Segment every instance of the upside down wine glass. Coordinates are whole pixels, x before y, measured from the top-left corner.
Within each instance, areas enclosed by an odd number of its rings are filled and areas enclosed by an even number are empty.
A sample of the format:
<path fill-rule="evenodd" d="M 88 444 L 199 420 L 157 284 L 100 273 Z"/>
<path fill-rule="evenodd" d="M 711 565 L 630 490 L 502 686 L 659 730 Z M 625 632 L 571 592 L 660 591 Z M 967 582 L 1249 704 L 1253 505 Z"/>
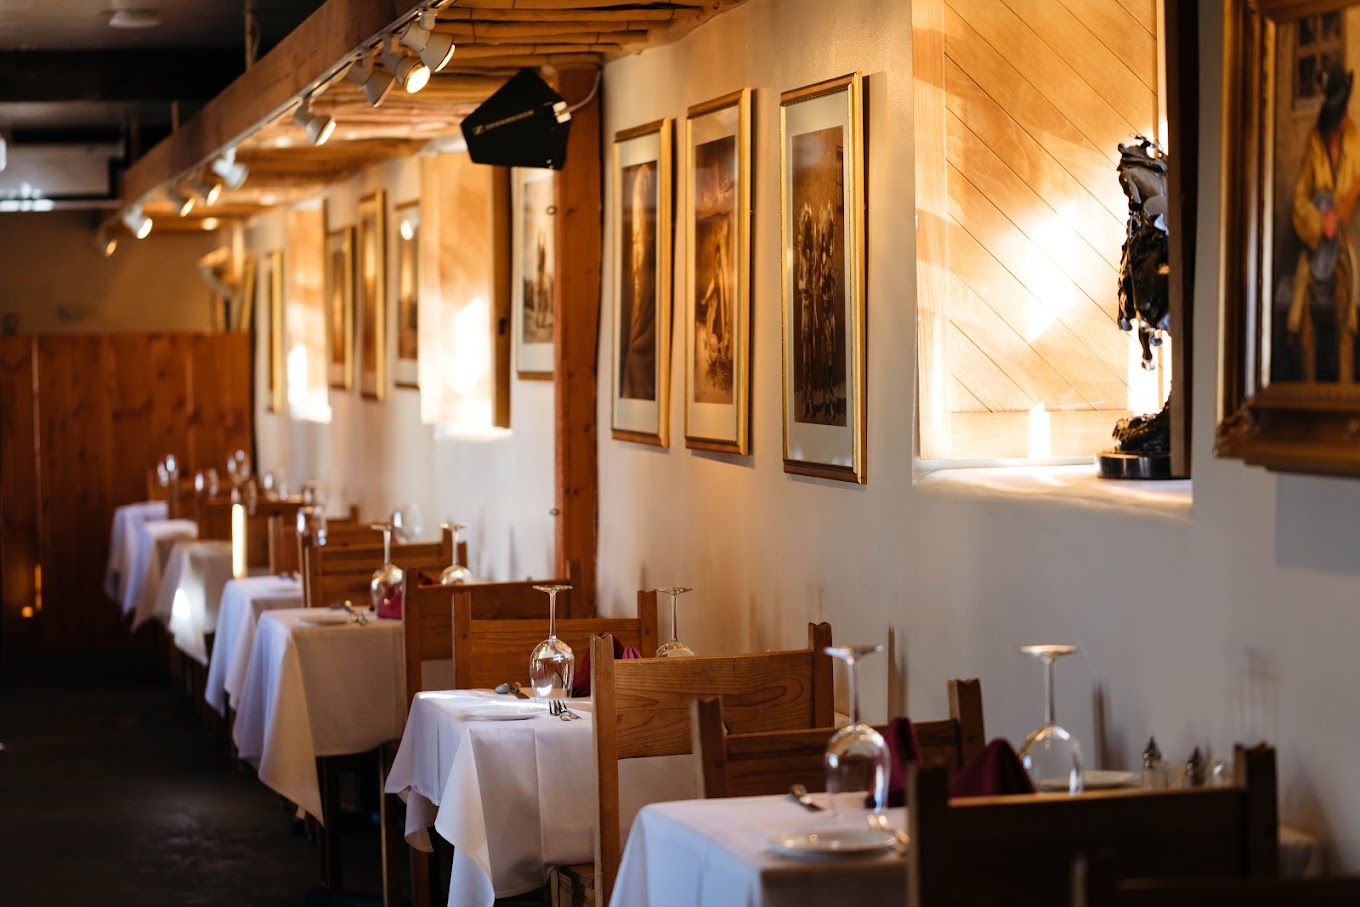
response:
<path fill-rule="evenodd" d="M 386 612 L 395 598 L 400 595 L 404 578 L 404 571 L 393 563 L 391 554 L 393 527 L 391 523 L 386 524 L 372 524 L 369 528 L 383 532 L 384 556 L 384 564 L 373 573 L 370 584 L 372 606 L 379 616 L 386 616 Z"/>
<path fill-rule="evenodd" d="M 828 742 L 824 756 L 827 787 L 832 812 L 837 816 L 852 815 L 865 807 L 867 801 L 875 813 L 882 813 L 888 803 L 889 757 L 885 740 L 872 726 L 862 723 L 858 695 L 857 664 L 862 656 L 883 651 L 883 646 L 827 646 L 825 653 L 846 662 L 849 687 L 850 724 L 836 732 Z"/>
<path fill-rule="evenodd" d="M 444 523 L 443 528 L 451 532 L 452 540 L 452 560 L 450 566 L 446 567 L 441 574 L 439 580 L 441 585 L 463 584 L 476 581 L 470 569 L 460 563 L 459 554 L 459 536 L 462 529 L 468 528 L 468 524 L 456 523 Z"/>
<path fill-rule="evenodd" d="M 670 640 L 662 644 L 655 653 L 656 657 L 680 657 L 691 656 L 695 654 L 692 649 L 678 639 L 678 628 L 676 608 L 678 596 L 688 591 L 692 591 L 691 587 L 668 586 L 670 587 L 659 587 L 656 591 L 669 595 L 671 600 L 672 622 L 672 630 Z"/>
<path fill-rule="evenodd" d="M 556 595 L 560 592 L 570 590 L 571 585 L 545 585 L 532 587 L 549 595 L 549 637 L 535 647 L 530 658 L 530 681 L 534 699 L 545 700 L 571 697 L 574 670 L 574 655 L 570 646 L 556 637 L 555 612 Z"/>
<path fill-rule="evenodd" d="M 1056 658 L 1076 652 L 1074 645 L 1031 645 L 1020 648 L 1022 652 L 1039 658 L 1045 665 L 1045 719 L 1042 725 L 1027 736 L 1018 753 L 1036 788 L 1040 790 L 1067 790 L 1072 794 L 1080 793 L 1084 788 L 1080 744 L 1069 732 L 1056 723 L 1054 709 L 1053 667 Z"/>

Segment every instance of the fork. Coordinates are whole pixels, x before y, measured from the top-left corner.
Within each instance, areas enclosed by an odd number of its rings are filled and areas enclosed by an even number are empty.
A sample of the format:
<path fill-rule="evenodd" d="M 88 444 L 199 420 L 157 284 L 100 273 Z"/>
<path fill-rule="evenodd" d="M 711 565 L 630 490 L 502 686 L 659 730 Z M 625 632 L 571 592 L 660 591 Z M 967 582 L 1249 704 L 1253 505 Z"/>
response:
<path fill-rule="evenodd" d="M 549 700 L 549 713 L 560 718 L 560 720 L 567 721 L 578 719 L 580 716 L 573 712 L 560 700 Z"/>

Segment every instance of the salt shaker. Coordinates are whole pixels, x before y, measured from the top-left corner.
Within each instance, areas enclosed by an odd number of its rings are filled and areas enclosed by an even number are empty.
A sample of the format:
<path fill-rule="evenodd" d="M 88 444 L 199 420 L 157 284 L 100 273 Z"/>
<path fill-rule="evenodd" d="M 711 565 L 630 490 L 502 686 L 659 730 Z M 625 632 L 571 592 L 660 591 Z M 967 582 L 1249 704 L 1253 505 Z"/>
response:
<path fill-rule="evenodd" d="M 1165 769 L 1162 759 L 1162 754 L 1156 743 L 1155 737 L 1150 737 L 1142 754 L 1143 774 L 1143 786 L 1147 789 L 1160 789 L 1165 787 Z"/>
<path fill-rule="evenodd" d="M 1199 748 L 1195 747 L 1186 765 L 1186 787 L 1199 787 L 1204 785 L 1205 778 L 1204 773 L 1204 760 Z"/>

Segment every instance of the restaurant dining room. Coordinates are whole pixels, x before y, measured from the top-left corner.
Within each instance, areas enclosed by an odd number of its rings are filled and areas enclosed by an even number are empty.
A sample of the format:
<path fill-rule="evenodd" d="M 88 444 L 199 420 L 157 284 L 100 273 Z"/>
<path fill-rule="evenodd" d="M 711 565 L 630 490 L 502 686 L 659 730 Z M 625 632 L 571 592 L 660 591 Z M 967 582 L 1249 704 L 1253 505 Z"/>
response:
<path fill-rule="evenodd" d="M 0 904 L 675 907 L 823 905 L 1145 907 L 1360 904 L 1360 718 L 1344 702 L 1360 684 L 1360 217 L 1357 0 L 0 0 Z"/>

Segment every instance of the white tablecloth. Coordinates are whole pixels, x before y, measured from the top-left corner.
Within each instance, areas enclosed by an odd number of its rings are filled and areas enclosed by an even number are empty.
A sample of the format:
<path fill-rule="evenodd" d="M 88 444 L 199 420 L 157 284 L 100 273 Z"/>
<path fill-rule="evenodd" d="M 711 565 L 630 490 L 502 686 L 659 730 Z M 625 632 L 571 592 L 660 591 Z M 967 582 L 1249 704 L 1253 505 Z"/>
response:
<path fill-rule="evenodd" d="M 136 630 L 154 615 L 163 572 L 174 542 L 196 538 L 197 526 L 193 520 L 146 521 L 136 528 L 133 535 L 132 557 L 122 601 L 124 614 L 132 614 L 132 629 Z"/>
<path fill-rule="evenodd" d="M 205 699 L 218 713 L 225 714 L 227 705 L 236 706 L 244 679 L 259 617 L 263 611 L 302 607 L 301 583 L 298 579 L 275 576 L 252 576 L 228 581 L 223 589 L 217 619 L 216 632 L 205 689 Z"/>
<path fill-rule="evenodd" d="M 786 796 L 683 801 L 648 805 L 638 814 L 628 839 L 610 904 L 616 907 L 784 907 L 788 905 L 899 904 L 906 903 L 906 872 L 904 858 L 892 850 L 873 856 L 802 859 L 780 856 L 769 849 L 770 838 L 778 833 L 805 833 L 836 822 L 825 813 L 811 813 Z M 897 828 L 905 828 L 905 810 L 888 810 L 889 821 Z"/>
<path fill-rule="evenodd" d="M 516 701 L 484 691 L 445 691 L 417 693 L 385 788 L 407 800 L 407 839 L 413 846 L 430 849 L 425 829 L 430 824 L 455 847 L 449 890 L 449 907 L 490 907 L 494 899 L 531 891 L 545 884 L 549 866 L 589 862 L 594 858 L 593 720 L 588 699 L 570 703 L 583 719 L 568 722 L 546 715 L 522 721 L 466 720 L 461 710 L 493 700 Z M 621 823 L 625 829 L 642 803 L 695 796 L 695 778 L 691 756 L 626 761 L 620 775 Z"/>
<path fill-rule="evenodd" d="M 203 541 L 185 541 L 175 542 L 165 566 L 156 602 L 155 618 L 168 626 L 176 647 L 188 657 L 206 666 L 209 662 L 206 635 L 215 633 L 222 590 L 232 575 L 232 542 L 219 540 Z"/>
<path fill-rule="evenodd" d="M 232 734 L 240 756 L 256 765 L 260 780 L 323 822 L 316 757 L 363 753 L 400 736 L 402 730 L 403 634 L 401 621 L 370 620 L 368 624 L 314 625 L 304 621 L 316 609 L 289 609 L 264 612 L 259 619 Z"/>
<path fill-rule="evenodd" d="M 163 520 L 167 518 L 168 509 L 165 501 L 149 501 L 124 505 L 116 508 L 113 516 L 108 557 L 104 585 L 105 593 L 115 601 L 121 603 L 133 560 L 133 539 L 136 527 L 150 520 Z"/>

